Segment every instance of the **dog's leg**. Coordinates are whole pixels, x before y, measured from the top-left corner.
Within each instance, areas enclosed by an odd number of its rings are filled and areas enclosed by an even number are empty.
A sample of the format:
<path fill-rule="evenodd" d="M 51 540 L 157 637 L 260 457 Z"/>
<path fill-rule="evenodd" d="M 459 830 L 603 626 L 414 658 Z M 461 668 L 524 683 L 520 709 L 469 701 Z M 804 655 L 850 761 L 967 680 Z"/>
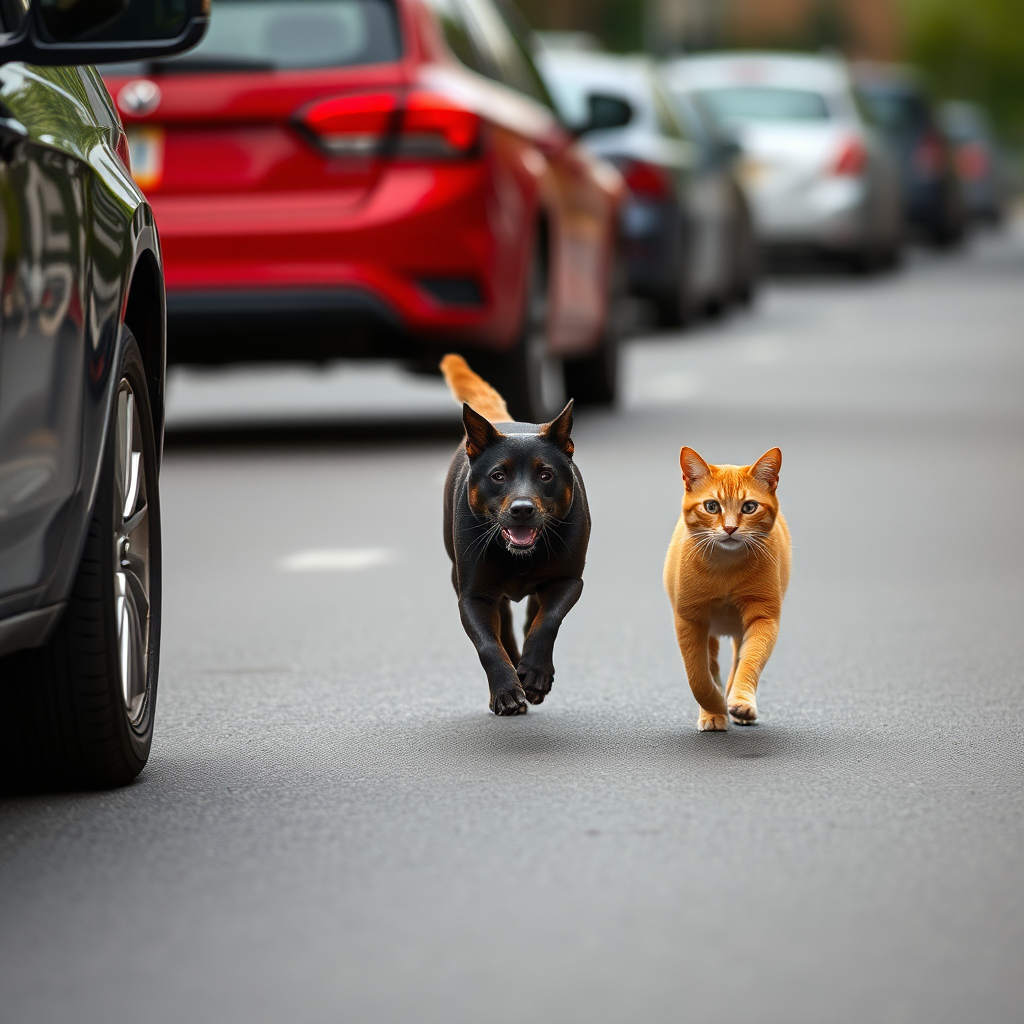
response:
<path fill-rule="evenodd" d="M 500 622 L 500 641 L 510 661 L 515 666 L 518 662 L 520 657 L 518 644 L 514 629 L 511 603 L 508 598 L 503 598 L 498 603 Z"/>
<path fill-rule="evenodd" d="M 551 689 L 554 674 L 553 650 L 558 631 L 564 618 L 579 599 L 583 588 L 583 581 L 578 578 L 553 581 L 538 589 L 535 596 L 536 604 L 517 669 L 527 699 L 534 704 L 540 704 Z"/>
<path fill-rule="evenodd" d="M 459 605 L 461 620 L 468 635 L 476 648 L 481 663 L 487 676 L 490 693 L 490 708 L 497 715 L 512 715 L 524 713 L 528 710 L 526 698 L 515 669 L 499 637 L 501 626 L 501 614 L 498 602 L 487 596 L 460 596 Z"/>
<path fill-rule="evenodd" d="M 528 634 L 539 609 L 539 602 L 536 594 L 531 593 L 528 597 L 525 611 L 524 636 Z"/>

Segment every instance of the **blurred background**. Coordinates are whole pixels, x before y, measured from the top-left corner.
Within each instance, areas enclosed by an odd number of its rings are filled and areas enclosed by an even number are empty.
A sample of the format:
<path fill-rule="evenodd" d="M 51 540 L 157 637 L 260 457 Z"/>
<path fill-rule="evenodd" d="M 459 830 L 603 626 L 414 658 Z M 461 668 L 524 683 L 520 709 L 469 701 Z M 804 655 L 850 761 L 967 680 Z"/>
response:
<path fill-rule="evenodd" d="M 133 173 L 154 207 L 164 242 L 168 304 L 171 427 L 247 417 L 432 414 L 445 403 L 435 367 L 445 349 L 459 349 L 506 394 L 519 418 L 541 420 L 570 394 L 581 405 L 612 407 L 618 402 L 619 342 L 655 330 L 676 330 L 747 308 L 771 273 L 790 270 L 890 274 L 914 248 L 957 249 L 973 232 L 1002 225 L 1020 188 L 1024 132 L 1024 21 L 1012 0 L 783 0 L 769 5 L 748 0 L 506 0 L 218 0 L 209 35 L 195 51 L 174 59 L 104 69 L 128 133 Z"/>
<path fill-rule="evenodd" d="M 1018 148 L 1024 141 L 1024 20 L 1015 0 L 988 0 L 968 3 L 957 0 L 779 0 L 771 4 L 748 0 L 649 0 L 645 4 L 626 0 L 519 0 L 519 5 L 534 27 L 545 32 L 578 32 L 581 45 L 588 43 L 616 52 L 646 51 L 662 56 L 722 49 L 747 48 L 805 51 L 835 50 L 852 59 L 911 63 L 919 69 L 938 98 L 973 100 L 989 111 L 1005 143 Z"/>

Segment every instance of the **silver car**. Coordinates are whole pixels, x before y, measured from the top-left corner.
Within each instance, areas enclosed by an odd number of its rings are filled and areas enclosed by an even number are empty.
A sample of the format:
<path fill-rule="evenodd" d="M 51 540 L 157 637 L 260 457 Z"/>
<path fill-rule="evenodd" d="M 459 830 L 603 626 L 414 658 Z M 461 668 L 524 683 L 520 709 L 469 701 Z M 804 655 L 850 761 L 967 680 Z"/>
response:
<path fill-rule="evenodd" d="M 701 310 L 718 311 L 733 302 L 749 302 L 756 285 L 756 264 L 748 204 L 735 176 L 735 146 L 726 144 L 696 110 L 675 105 L 660 79 L 656 64 L 644 58 L 597 53 L 549 51 L 538 56 L 538 66 L 566 122 L 584 132 L 589 149 L 618 166 L 630 191 L 623 205 L 621 230 L 627 256 L 630 291 L 653 301 L 659 324 L 668 327 L 684 323 Z"/>
<path fill-rule="evenodd" d="M 744 150 L 742 174 L 752 206 L 759 241 L 771 247 L 806 246 L 841 254 L 863 269 L 896 262 L 902 242 L 901 199 L 897 161 L 879 134 L 867 123 L 858 106 L 844 62 L 831 58 L 750 52 L 682 58 L 667 65 L 663 76 L 670 90 L 700 102 L 725 130 L 732 132 Z"/>

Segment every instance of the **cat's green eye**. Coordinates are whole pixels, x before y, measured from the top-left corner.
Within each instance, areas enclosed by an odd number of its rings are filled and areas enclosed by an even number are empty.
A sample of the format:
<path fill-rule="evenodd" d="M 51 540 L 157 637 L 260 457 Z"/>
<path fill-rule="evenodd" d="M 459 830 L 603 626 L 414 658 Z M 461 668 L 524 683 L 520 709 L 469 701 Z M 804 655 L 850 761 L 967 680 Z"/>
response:
<path fill-rule="evenodd" d="M 745 514 L 751 514 L 758 508 L 758 502 L 754 501 L 745 501 L 741 507 L 741 512 Z"/>
<path fill-rule="evenodd" d="M 704 501 L 704 507 L 706 511 L 713 514 L 719 512 L 721 507 L 717 501 L 711 500 Z"/>

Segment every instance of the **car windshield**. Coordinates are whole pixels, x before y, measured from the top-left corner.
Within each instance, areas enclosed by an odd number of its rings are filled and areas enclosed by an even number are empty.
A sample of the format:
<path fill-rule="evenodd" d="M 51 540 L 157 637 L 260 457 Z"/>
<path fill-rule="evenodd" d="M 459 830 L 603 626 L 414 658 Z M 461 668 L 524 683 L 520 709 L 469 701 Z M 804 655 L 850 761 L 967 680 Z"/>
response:
<path fill-rule="evenodd" d="M 755 122 L 820 122 L 830 119 L 830 113 L 825 98 L 821 93 L 802 89 L 760 86 L 756 87 L 727 87 L 701 90 L 698 94 L 703 103 L 720 123 L 727 124 Z"/>
<path fill-rule="evenodd" d="M 260 70 L 290 70 L 341 67 L 390 62 L 401 57 L 401 45 L 396 14 L 392 0 L 217 0 L 212 9 L 209 28 L 200 44 L 182 56 L 145 65 L 147 72 L 177 73 Z M 143 66 L 121 65 L 104 70 L 129 73 Z"/>

